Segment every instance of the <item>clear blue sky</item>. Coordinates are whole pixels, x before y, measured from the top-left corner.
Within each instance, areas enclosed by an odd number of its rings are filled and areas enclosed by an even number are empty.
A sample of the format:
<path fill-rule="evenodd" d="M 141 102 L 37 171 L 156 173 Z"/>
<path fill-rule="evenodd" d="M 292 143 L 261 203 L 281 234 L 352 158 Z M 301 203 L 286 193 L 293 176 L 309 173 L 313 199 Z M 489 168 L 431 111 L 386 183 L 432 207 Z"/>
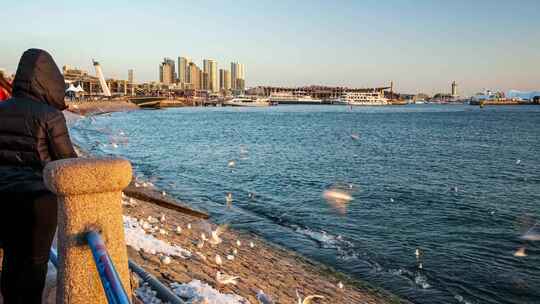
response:
<path fill-rule="evenodd" d="M 462 92 L 469 94 L 485 88 L 498 89 L 540 89 L 540 0 L 520 1 L 475 0 L 433 1 L 414 0 L 359 1 L 166 1 L 56 1 L 0 0 L 0 67 L 14 72 L 20 55 L 26 48 L 39 47 L 50 51 L 60 65 L 69 64 L 92 71 L 91 59 L 95 58 L 101 62 L 107 77 L 127 78 L 127 69 L 134 68 L 136 81 L 158 80 L 158 64 L 163 57 L 190 56 L 200 65 L 204 57 L 217 59 L 220 67 L 229 68 L 230 61 L 238 61 L 246 64 L 247 85 L 293 85 L 316 84 L 360 86 L 378 86 L 394 81 L 400 92 L 447 92 L 451 81 L 456 79 Z"/>

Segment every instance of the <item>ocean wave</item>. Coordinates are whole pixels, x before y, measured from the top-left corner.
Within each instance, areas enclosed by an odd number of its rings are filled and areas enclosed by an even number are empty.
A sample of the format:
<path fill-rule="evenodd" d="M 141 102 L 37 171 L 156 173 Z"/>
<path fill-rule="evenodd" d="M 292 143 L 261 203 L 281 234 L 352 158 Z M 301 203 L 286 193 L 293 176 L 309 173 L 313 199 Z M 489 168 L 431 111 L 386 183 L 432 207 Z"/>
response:
<path fill-rule="evenodd" d="M 319 244 L 320 247 L 326 249 L 335 249 L 337 252 L 337 257 L 341 260 L 345 261 L 349 261 L 359 259 L 360 255 L 354 248 L 354 244 L 344 238 L 340 235 L 335 236 L 323 230 L 317 231 L 309 228 L 305 228 L 294 225 L 292 227 L 296 232 L 305 236 Z"/>
<path fill-rule="evenodd" d="M 393 275 L 398 276 L 405 279 L 416 286 L 417 286 L 423 289 L 428 289 L 432 287 L 428 280 L 427 276 L 420 271 L 416 271 L 414 272 L 406 269 L 400 268 L 398 269 L 389 270 L 389 273 Z"/>

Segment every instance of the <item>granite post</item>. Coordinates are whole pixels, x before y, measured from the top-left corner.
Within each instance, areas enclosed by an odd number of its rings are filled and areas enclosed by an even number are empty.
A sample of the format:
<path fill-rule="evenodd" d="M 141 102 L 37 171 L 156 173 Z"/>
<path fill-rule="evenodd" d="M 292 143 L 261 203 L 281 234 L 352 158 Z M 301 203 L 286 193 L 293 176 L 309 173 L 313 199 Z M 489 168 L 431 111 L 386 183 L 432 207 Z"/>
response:
<path fill-rule="evenodd" d="M 99 276 L 89 248 L 85 241 L 85 232 L 90 229 L 94 229 L 100 232 L 125 289 L 129 294 L 130 288 L 130 282 L 127 252 L 123 227 L 121 195 L 123 189 L 130 183 L 132 176 L 132 169 L 130 164 L 127 160 L 119 158 L 76 158 L 56 161 L 49 163 L 45 168 L 43 174 L 46 186 L 58 196 L 58 255 L 59 259 L 58 272 L 57 303 L 103 303 L 107 302 Z"/>

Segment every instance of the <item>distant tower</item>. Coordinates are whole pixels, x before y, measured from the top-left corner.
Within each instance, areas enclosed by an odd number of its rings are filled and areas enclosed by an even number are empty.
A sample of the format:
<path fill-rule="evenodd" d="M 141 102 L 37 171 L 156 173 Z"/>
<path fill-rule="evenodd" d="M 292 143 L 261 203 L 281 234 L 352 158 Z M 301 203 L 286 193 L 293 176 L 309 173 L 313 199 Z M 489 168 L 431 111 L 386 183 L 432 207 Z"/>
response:
<path fill-rule="evenodd" d="M 453 81 L 451 87 L 451 93 L 452 97 L 457 97 L 458 95 L 457 86 L 456 81 Z"/>
<path fill-rule="evenodd" d="M 133 84 L 134 80 L 134 71 L 133 69 L 129 69 L 128 72 L 128 80 L 129 84 Z"/>
<path fill-rule="evenodd" d="M 106 83 L 101 67 L 98 61 L 92 60 L 96 71 L 96 75 L 98 78 L 99 79 L 103 94 L 108 97 L 112 96 L 111 95 L 109 88 Z"/>

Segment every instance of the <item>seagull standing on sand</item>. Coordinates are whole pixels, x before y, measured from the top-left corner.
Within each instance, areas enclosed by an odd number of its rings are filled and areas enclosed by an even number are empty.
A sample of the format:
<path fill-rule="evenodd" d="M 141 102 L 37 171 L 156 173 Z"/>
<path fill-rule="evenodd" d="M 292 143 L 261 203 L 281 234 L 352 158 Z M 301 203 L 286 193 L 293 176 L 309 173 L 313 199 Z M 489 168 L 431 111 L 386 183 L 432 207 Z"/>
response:
<path fill-rule="evenodd" d="M 221 243 L 222 242 L 222 238 L 221 240 L 220 235 L 224 233 L 227 230 L 228 226 L 227 224 L 226 224 L 218 226 L 215 230 L 212 230 L 211 233 L 211 237 L 209 241 L 210 244 L 214 246 L 215 246 Z"/>
<path fill-rule="evenodd" d="M 231 284 L 235 285 L 238 283 L 238 279 L 241 279 L 237 276 L 233 276 L 225 274 L 222 274 L 222 273 L 218 271 L 216 274 L 216 279 L 219 284 L 224 285 Z"/>
<path fill-rule="evenodd" d="M 223 263 L 221 258 L 219 254 L 218 256 L 216 253 L 215 259 L 215 263 L 220 266 L 223 264 L 221 263 Z"/>

